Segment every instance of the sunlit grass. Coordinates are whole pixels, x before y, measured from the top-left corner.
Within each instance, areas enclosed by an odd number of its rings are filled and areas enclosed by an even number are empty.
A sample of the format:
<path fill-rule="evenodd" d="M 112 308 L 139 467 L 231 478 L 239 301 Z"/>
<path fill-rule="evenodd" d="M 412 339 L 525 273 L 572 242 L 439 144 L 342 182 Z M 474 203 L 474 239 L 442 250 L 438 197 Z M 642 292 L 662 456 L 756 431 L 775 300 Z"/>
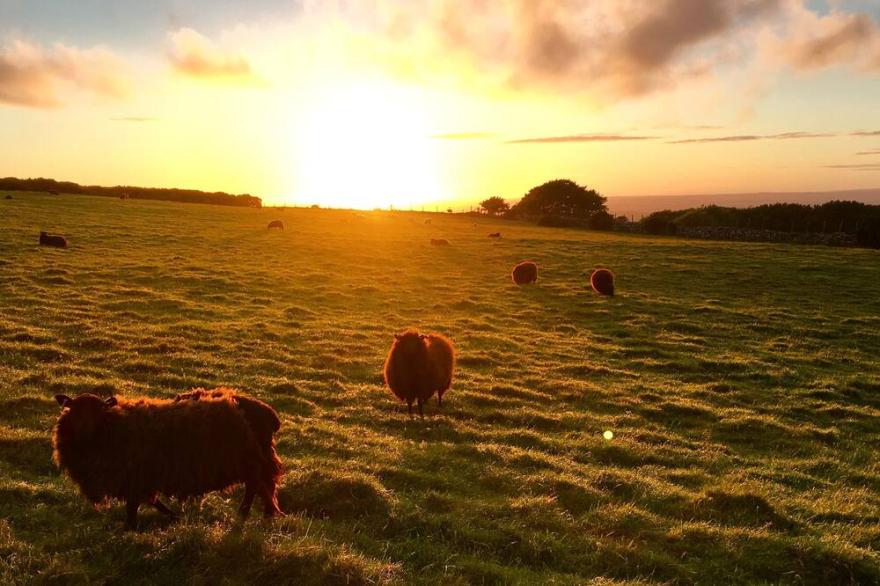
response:
<path fill-rule="evenodd" d="M 582 583 L 600 577 L 607 583 L 874 583 L 880 581 L 880 467 L 876 454 L 880 408 L 880 263 L 874 251 L 774 245 L 699 242 L 551 229 L 451 216 L 375 213 L 316 210 L 250 210 L 95 198 L 17 194 L 0 209 L 0 582 L 49 581 L 319 583 Z M 232 385 L 273 403 L 283 415 L 278 447 L 287 469 L 279 498 L 290 517 L 270 524 L 235 522 L 237 492 L 187 504 L 177 524 L 145 511 L 141 533 L 123 533 L 121 507 L 94 512 L 51 464 L 50 429 L 58 413 L 52 394 L 89 392 L 168 396 L 194 386 Z M 392 332 L 411 326 L 447 333 L 460 348 L 460 369 L 441 412 L 432 401 L 423 420 L 410 419 L 381 383 L 381 370 Z M 606 299 L 589 292 L 588 272 L 598 264 L 613 268 L 618 295 Z M 542 267 L 537 286 L 518 288 L 509 279 L 512 265 L 528 258 Z M 40 228 L 68 235 L 69 251 L 40 249 L 36 243 Z M 276 216 L 285 222 L 286 232 L 265 230 Z M 449 239 L 450 247 L 430 247 L 431 237 Z"/>

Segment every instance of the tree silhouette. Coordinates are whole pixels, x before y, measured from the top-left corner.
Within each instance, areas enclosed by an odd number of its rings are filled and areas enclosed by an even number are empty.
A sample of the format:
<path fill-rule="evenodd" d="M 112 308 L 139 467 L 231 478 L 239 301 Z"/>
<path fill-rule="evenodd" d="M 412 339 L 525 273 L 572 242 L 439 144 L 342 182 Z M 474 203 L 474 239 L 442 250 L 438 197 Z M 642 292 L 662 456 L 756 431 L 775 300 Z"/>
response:
<path fill-rule="evenodd" d="M 509 204 L 506 203 L 503 198 L 497 196 L 493 196 L 481 202 L 480 207 L 483 211 L 489 215 L 494 216 L 500 215 L 506 213 L 510 208 Z"/>
<path fill-rule="evenodd" d="M 598 212 L 606 212 L 605 202 L 606 198 L 602 196 L 596 191 L 580 185 L 570 180 L 560 179 L 545 183 L 530 190 L 511 210 L 520 217 L 531 217 L 550 216 L 588 219 Z"/>

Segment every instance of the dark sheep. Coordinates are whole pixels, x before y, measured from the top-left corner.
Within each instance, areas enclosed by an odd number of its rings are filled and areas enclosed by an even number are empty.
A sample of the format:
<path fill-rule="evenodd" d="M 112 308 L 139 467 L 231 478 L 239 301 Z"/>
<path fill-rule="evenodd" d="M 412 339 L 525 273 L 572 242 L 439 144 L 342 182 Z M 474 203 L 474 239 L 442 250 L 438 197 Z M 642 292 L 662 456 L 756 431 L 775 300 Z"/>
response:
<path fill-rule="evenodd" d="M 41 230 L 39 238 L 39 244 L 43 246 L 47 246 L 59 248 L 67 248 L 68 243 L 64 236 L 58 235 L 51 235 Z"/>
<path fill-rule="evenodd" d="M 448 240 L 444 239 L 431 239 L 429 244 L 436 246 L 447 246 L 450 244 Z"/>
<path fill-rule="evenodd" d="M 417 402 L 419 415 L 423 417 L 423 404 L 433 396 L 436 391 L 438 398 L 438 405 L 442 407 L 442 396 L 450 388 L 455 366 L 455 349 L 451 340 L 437 333 L 421 334 L 415 330 L 409 330 L 394 335 L 394 341 L 387 357 L 384 368 L 385 381 L 392 393 L 399 399 L 407 403 L 410 416 L 412 416 L 412 403 Z"/>
<path fill-rule="evenodd" d="M 272 220 L 274 221 L 270 221 L 267 227 L 267 230 L 270 230 L 274 228 L 277 228 L 283 231 L 284 231 L 284 225 L 282 221 L 280 220 Z"/>
<path fill-rule="evenodd" d="M 424 222 L 425 225 L 430 224 L 432 223 L 431 219 L 425 219 Z"/>
<path fill-rule="evenodd" d="M 12 200 L 13 198 L 13 196 L 11 195 L 6 195 L 5 198 L 7 200 Z"/>
<path fill-rule="evenodd" d="M 592 274 L 590 280 L 593 290 L 603 295 L 614 296 L 614 274 L 608 269 L 600 268 L 602 269 L 596 269 Z"/>
<path fill-rule="evenodd" d="M 179 401 L 144 399 L 128 401 L 111 397 L 105 400 L 93 394 L 82 394 L 72 399 L 65 395 L 55 395 L 62 411 L 53 433 L 53 458 L 63 472 L 75 482 L 88 500 L 98 506 L 109 498 L 126 501 L 127 527 L 134 528 L 137 523 L 137 512 L 140 504 L 148 504 L 166 514 L 173 514 L 159 499 L 159 494 L 183 500 L 245 483 L 245 493 L 239 511 L 243 518 L 247 518 L 255 496 L 259 495 L 263 502 L 265 516 L 284 515 L 278 506 L 276 487 L 280 472 L 279 463 L 268 459 L 241 400 L 227 394 L 221 396 Z"/>
<path fill-rule="evenodd" d="M 502 236 L 500 232 L 494 232 L 496 233 L 492 233 L 488 234 L 488 237 L 491 238 L 501 238 Z"/>
<path fill-rule="evenodd" d="M 538 277 L 538 267 L 533 261 L 524 261 L 515 266 L 512 271 L 512 279 L 515 284 L 519 285 L 535 283 Z"/>

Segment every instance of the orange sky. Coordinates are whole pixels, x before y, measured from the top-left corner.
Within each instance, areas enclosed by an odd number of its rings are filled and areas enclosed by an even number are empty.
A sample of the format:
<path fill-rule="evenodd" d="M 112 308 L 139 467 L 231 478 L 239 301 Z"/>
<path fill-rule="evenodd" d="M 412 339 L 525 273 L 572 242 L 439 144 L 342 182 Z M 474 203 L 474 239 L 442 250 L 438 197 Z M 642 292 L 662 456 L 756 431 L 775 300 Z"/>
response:
<path fill-rule="evenodd" d="M 53 177 L 83 183 L 189 187 L 260 195 L 264 201 L 361 207 L 466 207 L 492 194 L 515 200 L 529 188 L 552 178 L 567 177 L 612 195 L 770 191 L 812 191 L 880 186 L 880 14 L 876 2 L 781 0 L 661 0 L 655 2 L 548 0 L 371 0 L 357 3 L 262 0 L 250 3 L 94 1 L 82 4 L 38 0 L 0 4 L 0 175 Z"/>

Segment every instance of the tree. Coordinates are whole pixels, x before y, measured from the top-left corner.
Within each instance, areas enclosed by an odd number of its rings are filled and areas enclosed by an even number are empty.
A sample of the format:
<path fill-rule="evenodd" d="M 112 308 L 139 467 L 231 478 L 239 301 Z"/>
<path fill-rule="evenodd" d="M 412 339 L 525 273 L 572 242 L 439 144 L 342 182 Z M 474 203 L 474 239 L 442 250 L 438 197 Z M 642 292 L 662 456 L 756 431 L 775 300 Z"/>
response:
<path fill-rule="evenodd" d="M 606 212 L 606 198 L 602 196 L 596 191 L 566 179 L 559 179 L 545 183 L 530 190 L 511 210 L 520 217 L 534 217 L 547 216 L 568 217 L 588 219 L 598 212 Z"/>
<path fill-rule="evenodd" d="M 500 215 L 506 213 L 510 208 L 509 204 L 506 203 L 503 198 L 497 196 L 493 196 L 481 202 L 480 207 L 483 211 L 489 215 L 494 216 Z"/>

